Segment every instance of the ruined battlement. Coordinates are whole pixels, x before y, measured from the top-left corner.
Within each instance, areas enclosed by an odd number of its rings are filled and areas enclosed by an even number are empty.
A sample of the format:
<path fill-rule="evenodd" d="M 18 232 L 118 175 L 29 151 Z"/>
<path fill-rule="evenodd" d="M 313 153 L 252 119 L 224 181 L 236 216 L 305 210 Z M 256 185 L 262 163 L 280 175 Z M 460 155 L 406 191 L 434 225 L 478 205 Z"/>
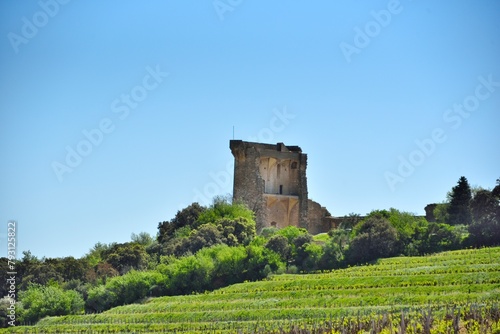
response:
<path fill-rule="evenodd" d="M 230 148 L 235 160 L 233 197 L 235 201 L 241 201 L 256 213 L 257 228 L 272 227 L 282 228 L 290 225 L 305 228 L 312 232 L 317 233 L 327 231 L 323 218 L 329 215 L 327 210 L 316 203 L 308 199 L 306 170 L 307 166 L 307 156 L 299 146 L 287 146 L 283 143 L 271 144 L 248 142 L 237 140 L 230 140 Z"/>

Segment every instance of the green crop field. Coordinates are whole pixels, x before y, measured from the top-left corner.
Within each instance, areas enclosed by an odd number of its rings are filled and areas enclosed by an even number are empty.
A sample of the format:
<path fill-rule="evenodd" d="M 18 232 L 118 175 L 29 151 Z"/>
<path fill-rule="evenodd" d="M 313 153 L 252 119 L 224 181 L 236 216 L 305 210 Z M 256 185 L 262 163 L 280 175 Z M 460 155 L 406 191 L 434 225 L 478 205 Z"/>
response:
<path fill-rule="evenodd" d="M 400 257 L 380 260 L 375 264 L 313 274 L 275 276 L 263 281 L 238 284 L 207 293 L 184 296 L 153 298 L 143 303 L 117 307 L 100 314 L 77 315 L 44 318 L 34 326 L 22 326 L 3 329 L 0 333 L 120 333 L 124 332 L 141 333 L 176 332 L 183 333 L 330 333 L 500 333 L 500 247 L 475 250 L 464 250 L 448 252 L 422 257 Z"/>

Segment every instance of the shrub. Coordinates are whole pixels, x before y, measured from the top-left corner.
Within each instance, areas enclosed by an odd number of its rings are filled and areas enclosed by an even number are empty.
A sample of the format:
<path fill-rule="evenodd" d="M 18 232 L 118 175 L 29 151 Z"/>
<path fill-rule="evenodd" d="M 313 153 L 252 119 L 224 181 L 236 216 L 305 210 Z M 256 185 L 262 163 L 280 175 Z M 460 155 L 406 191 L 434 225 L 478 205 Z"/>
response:
<path fill-rule="evenodd" d="M 32 283 L 26 291 L 21 291 L 19 300 L 21 304 L 19 311 L 19 320 L 23 323 L 33 323 L 46 316 L 59 316 L 73 314 L 81 314 L 84 310 L 84 301 L 82 297 L 78 292 L 71 290 L 64 291 L 62 288 L 57 285 L 40 286 Z"/>

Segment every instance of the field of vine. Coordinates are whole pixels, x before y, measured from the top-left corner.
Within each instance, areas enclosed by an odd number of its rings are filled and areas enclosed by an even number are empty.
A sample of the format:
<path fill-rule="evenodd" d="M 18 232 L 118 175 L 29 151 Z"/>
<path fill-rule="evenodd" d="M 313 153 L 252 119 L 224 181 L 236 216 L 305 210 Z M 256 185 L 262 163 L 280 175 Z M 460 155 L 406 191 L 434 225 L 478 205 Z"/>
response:
<path fill-rule="evenodd" d="M 500 247 L 475 250 L 464 250 L 448 252 L 422 257 L 402 257 L 379 260 L 376 264 L 372 264 L 321 273 L 273 276 L 263 281 L 237 284 L 211 292 L 184 296 L 153 298 L 143 303 L 118 307 L 99 314 L 77 315 L 45 318 L 33 326 L 19 326 L 0 331 L 0 333 L 157 333 L 167 332 L 188 333 L 422 333 L 500 333 Z"/>

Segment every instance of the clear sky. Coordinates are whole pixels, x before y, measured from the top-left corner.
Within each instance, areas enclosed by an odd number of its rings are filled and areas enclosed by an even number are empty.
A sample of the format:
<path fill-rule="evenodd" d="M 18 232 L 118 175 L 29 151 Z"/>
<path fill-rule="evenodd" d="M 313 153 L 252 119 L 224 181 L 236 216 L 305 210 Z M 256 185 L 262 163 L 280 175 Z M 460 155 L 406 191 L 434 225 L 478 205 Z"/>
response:
<path fill-rule="evenodd" d="M 308 197 L 326 206 L 334 216 L 392 208 L 424 215 L 425 204 L 442 201 L 463 174 L 473 186 L 493 187 L 500 176 L 500 1 L 445 1 L 415 0 L 279 2 L 259 0 L 105 1 L 50 0 L 30 1 L 0 1 L 0 221 L 1 257 L 6 255 L 7 221 L 18 221 L 17 244 L 18 257 L 25 249 L 40 257 L 82 256 L 98 242 L 126 242 L 132 233 L 146 232 L 156 235 L 158 222 L 171 219 L 177 211 L 195 201 L 208 205 L 212 197 L 232 192 L 232 156 L 229 149 L 229 139 L 238 139 L 300 146 L 308 156 Z"/>

